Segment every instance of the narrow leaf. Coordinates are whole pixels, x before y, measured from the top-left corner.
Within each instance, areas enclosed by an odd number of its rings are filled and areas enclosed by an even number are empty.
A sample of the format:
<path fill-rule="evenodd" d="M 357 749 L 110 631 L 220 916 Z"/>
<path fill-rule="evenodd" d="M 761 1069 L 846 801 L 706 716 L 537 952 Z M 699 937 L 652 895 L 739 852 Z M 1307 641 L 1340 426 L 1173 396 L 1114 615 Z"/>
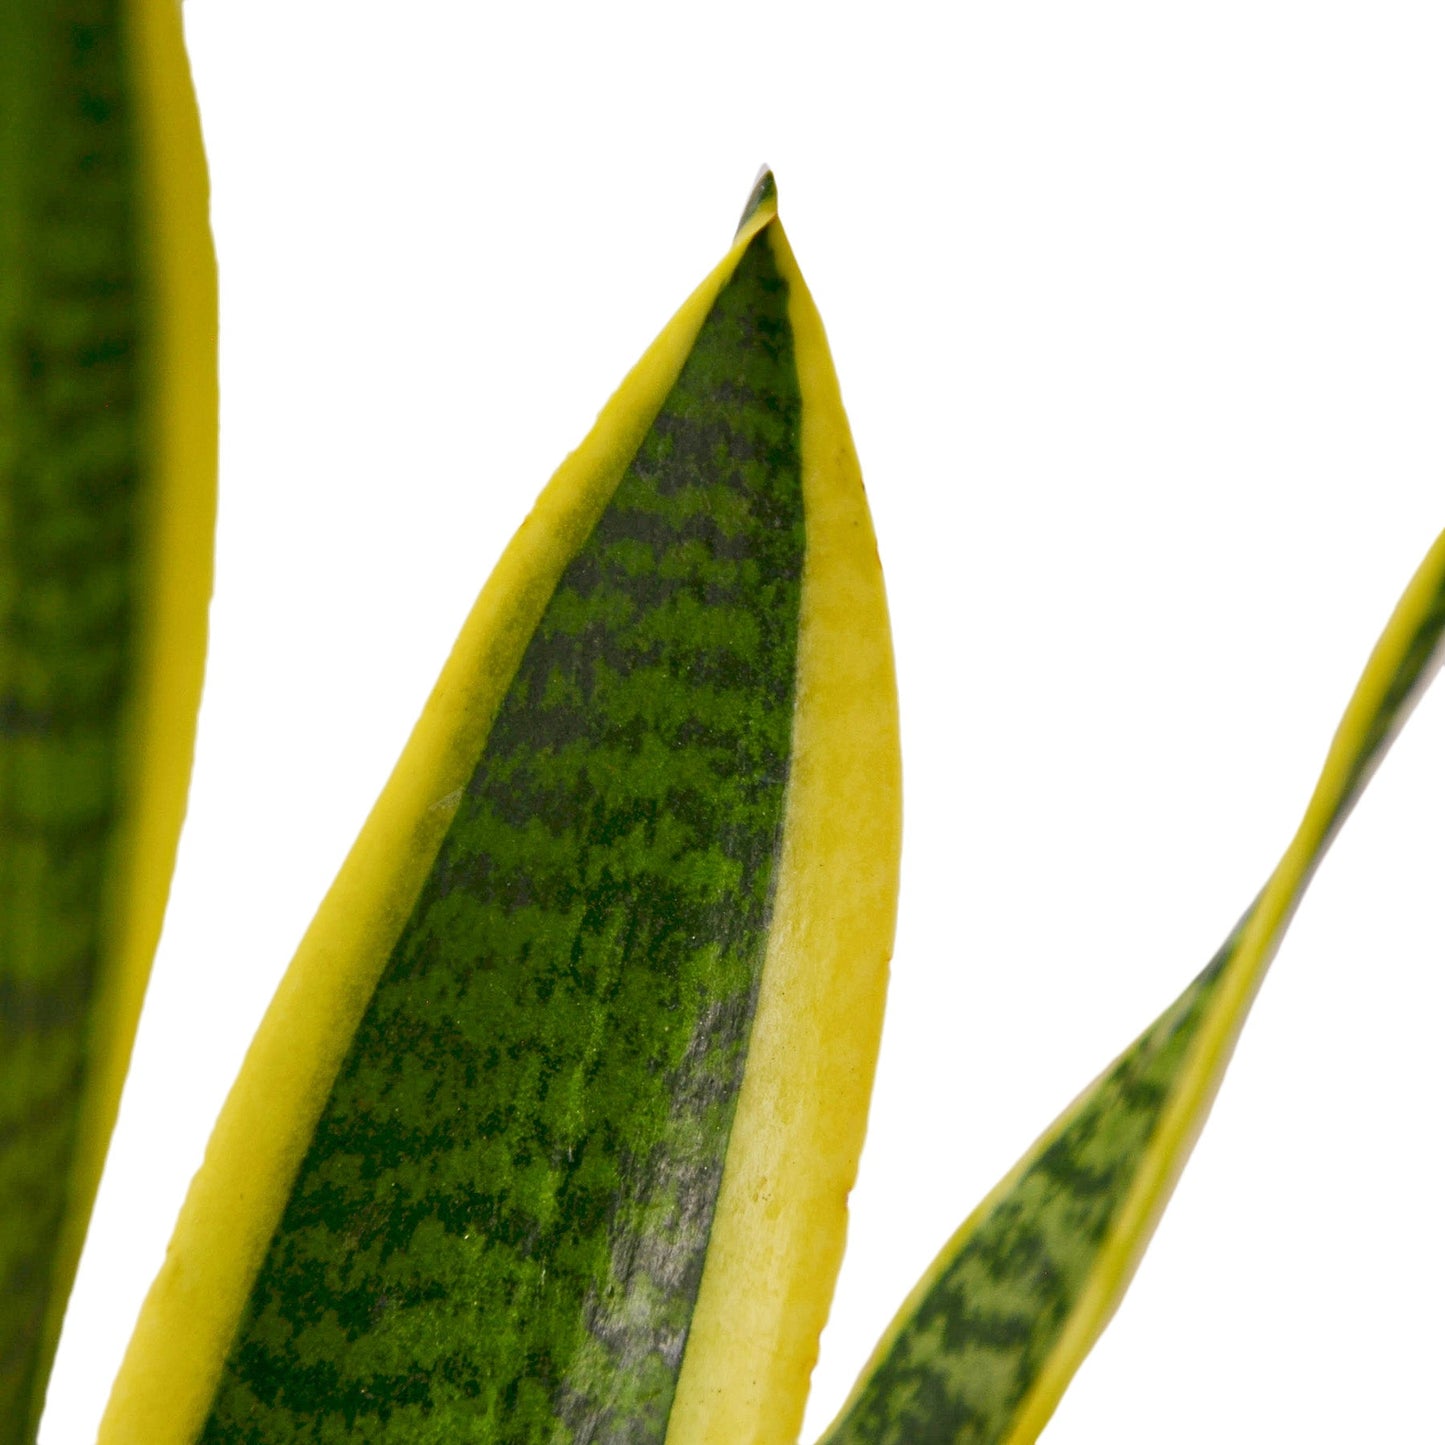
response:
<path fill-rule="evenodd" d="M 1304 890 L 1336 833 L 1439 664 L 1445 619 L 1445 540 L 1441 536 L 1413 579 L 1376 648 L 1342 720 L 1301 826 L 1272 876 L 1213 960 L 1179 997 L 1051 1127 L 952 1237 L 893 1321 L 822 1445 L 917 1445 L 921 1442 L 1022 1445 L 1035 1440 L 1121 1299 L 1202 1127 L 1255 994 Z"/>
<path fill-rule="evenodd" d="M 163 0 L 8 0 L 0 9 L 0 1445 L 32 1439 L 111 1129 L 165 904 L 188 782 L 203 663 L 215 496 L 215 300 L 204 165 L 176 6 Z"/>
<path fill-rule="evenodd" d="M 227 1102 L 117 1381 L 101 1433 L 105 1442 L 274 1441 L 780 1441 L 794 1439 L 838 1261 L 876 1052 L 894 911 L 899 820 L 896 706 L 881 577 L 860 478 L 821 326 L 776 218 L 776 190 L 763 175 L 731 252 L 664 330 L 543 494 L 480 596 L 402 759 L 300 948 Z"/>

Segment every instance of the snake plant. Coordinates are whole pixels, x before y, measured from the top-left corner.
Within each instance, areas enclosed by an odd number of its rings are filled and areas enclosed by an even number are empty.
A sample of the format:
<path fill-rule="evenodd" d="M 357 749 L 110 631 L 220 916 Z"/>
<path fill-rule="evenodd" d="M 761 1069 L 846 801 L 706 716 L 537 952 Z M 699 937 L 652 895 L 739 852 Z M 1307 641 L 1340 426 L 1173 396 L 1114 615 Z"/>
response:
<path fill-rule="evenodd" d="M 404 752 L 294 958 L 226 1103 L 112 1392 L 100 1438 L 115 1445 L 367 1440 L 781 1445 L 796 1439 L 843 1244 L 880 1034 L 900 863 L 900 765 L 891 640 L 873 528 L 824 330 L 778 217 L 776 185 L 762 172 L 728 252 L 659 335 L 546 488 L 478 597 Z M 12 0 L 0 21 L 0 823 L 0 1445 L 31 1442 L 114 1116 L 177 849 L 200 689 L 215 501 L 216 317 L 203 154 L 176 9 L 170 0 Z M 1119 1302 L 1189 1155 L 1271 958 L 1318 864 L 1439 662 L 1445 614 L 1445 538 L 1431 549 L 1365 668 L 1297 834 L 1212 961 L 1042 1136 L 962 1225 L 902 1307 L 821 1445 L 1032 1442 Z"/>

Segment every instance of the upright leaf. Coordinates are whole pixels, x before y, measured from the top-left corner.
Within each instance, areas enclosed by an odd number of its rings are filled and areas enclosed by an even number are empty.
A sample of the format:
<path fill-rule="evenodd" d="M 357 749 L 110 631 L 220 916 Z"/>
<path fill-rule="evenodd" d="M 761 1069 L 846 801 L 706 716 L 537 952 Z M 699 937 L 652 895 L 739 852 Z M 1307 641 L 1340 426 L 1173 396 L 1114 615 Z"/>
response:
<path fill-rule="evenodd" d="M 298 952 L 227 1103 L 113 1392 L 101 1439 L 149 1445 L 185 1441 L 782 1441 L 794 1438 L 839 1256 L 877 1045 L 896 888 L 900 788 L 891 653 L 872 527 L 821 326 L 777 220 L 774 185 L 764 173 L 732 249 L 653 345 L 544 493 L 482 593 L 400 763 Z"/>
<path fill-rule="evenodd" d="M 1265 971 L 1317 865 L 1440 662 L 1445 624 L 1445 539 L 1442 535 L 1412 580 L 1374 652 L 1337 732 L 1303 822 L 1275 871 L 1216 956 L 1183 993 L 1047 1131 L 951 1239 L 897 1315 L 822 1445 L 1021 1444 L 1035 1440 L 1126 1289 L 1203 1124 Z"/>
<path fill-rule="evenodd" d="M 163 0 L 8 0 L 0 9 L 0 1443 L 31 1440 L 113 1120 L 166 897 L 185 800 L 203 662 L 214 506 L 216 412 L 214 271 L 207 228 L 205 167 L 175 6 Z"/>

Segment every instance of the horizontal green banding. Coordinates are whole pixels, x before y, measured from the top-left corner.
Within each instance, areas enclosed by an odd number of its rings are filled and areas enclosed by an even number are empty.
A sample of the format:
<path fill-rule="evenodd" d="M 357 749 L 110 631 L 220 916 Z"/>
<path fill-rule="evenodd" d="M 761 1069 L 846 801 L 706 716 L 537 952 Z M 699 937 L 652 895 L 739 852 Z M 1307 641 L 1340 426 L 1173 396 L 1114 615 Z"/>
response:
<path fill-rule="evenodd" d="M 654 424 L 591 535 L 565 570 L 523 658 L 421 897 L 392 953 L 338 1077 L 241 1320 L 202 1439 L 206 1442 L 347 1441 L 661 1442 L 702 1268 L 764 954 L 786 784 L 804 535 L 799 464 L 800 402 L 783 284 L 764 234 L 745 251 Z"/>
<path fill-rule="evenodd" d="M 1020 1405 L 1059 1340 L 1160 1123 L 1174 1083 L 1244 930 L 1247 914 L 1217 955 L 1174 1004 L 1121 1056 L 1059 1132 L 1039 1153 L 948 1260 L 822 1445 L 915 1445 L 933 1440 L 958 1445 L 993 1445 L 1006 1439 Z"/>
<path fill-rule="evenodd" d="M 113 830 L 118 820 L 124 715 L 133 669 L 138 514 L 142 499 L 135 175 L 124 38 L 114 0 L 8 0 L 0 9 L 0 1301 L 0 1442 L 29 1438 L 44 1373 L 44 1323 L 53 1293 L 69 1285 L 54 1275 L 87 1070 L 91 1002 L 102 957 L 102 917 Z"/>

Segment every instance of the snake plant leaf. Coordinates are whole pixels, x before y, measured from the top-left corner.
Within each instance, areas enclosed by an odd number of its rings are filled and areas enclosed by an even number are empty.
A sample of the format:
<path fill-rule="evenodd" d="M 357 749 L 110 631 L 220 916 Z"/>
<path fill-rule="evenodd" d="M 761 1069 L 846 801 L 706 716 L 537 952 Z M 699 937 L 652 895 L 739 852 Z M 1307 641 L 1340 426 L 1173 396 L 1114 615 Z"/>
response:
<path fill-rule="evenodd" d="M 1445 539 L 1443 534 L 1418 570 L 1379 641 L 1344 715 L 1300 827 L 1271 877 L 1212 961 L 1184 992 L 1061 1116 L 955 1233 L 900 1310 L 820 1445 L 917 1445 L 921 1442 L 1026 1445 L 1043 1430 L 1072 1376 L 1118 1306 L 1203 1124 L 1264 973 L 1317 865 L 1440 662 L 1445 621 Z"/>
<path fill-rule="evenodd" d="M 176 5 L 170 0 L 8 0 L 0 9 L 0 1355 L 0 1445 L 33 1439 L 62 1318 L 111 1132 L 166 899 L 185 805 L 203 666 L 216 499 L 216 307 L 204 161 Z"/>
<path fill-rule="evenodd" d="M 776 217 L 776 187 L 763 174 L 730 251 L 653 344 L 546 489 L 481 594 L 402 758 L 292 962 L 223 1111 L 111 1395 L 100 1439 L 130 1445 L 234 1441 L 779 1442 L 794 1439 L 837 1266 L 873 1072 L 894 916 L 900 819 L 898 742 L 891 648 L 874 536 L 823 330 Z"/>

